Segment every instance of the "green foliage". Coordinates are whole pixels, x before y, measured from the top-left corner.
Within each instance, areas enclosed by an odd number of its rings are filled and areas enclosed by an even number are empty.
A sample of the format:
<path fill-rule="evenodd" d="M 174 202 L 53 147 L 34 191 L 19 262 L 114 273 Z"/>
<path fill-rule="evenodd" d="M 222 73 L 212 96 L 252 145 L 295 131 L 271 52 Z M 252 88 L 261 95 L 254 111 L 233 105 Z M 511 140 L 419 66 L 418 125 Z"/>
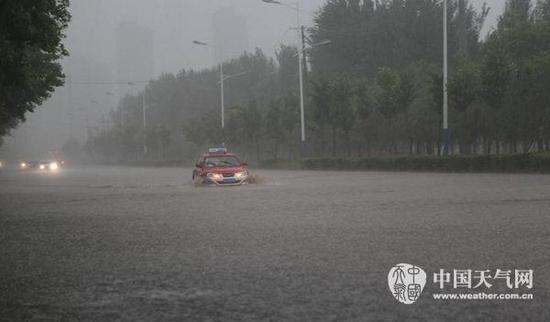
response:
<path fill-rule="evenodd" d="M 4 0 L 0 4 L 0 137 L 6 134 L 20 122 L 25 120 L 25 113 L 31 112 L 47 98 L 51 95 L 55 87 L 62 85 L 64 76 L 59 61 L 67 52 L 61 42 L 64 36 L 63 31 L 67 27 L 70 17 L 68 10 L 69 0 L 38 0 L 34 1 Z"/>
<path fill-rule="evenodd" d="M 538 0 L 537 5 L 536 15 L 537 19 L 547 22 L 550 22 L 550 1 L 548 0 Z"/>
<path fill-rule="evenodd" d="M 464 112 L 478 99 L 481 82 L 479 66 L 472 63 L 466 62 L 458 65 L 449 81 L 448 88 L 450 95 L 451 106 L 460 112 Z"/>
<path fill-rule="evenodd" d="M 245 145 L 250 142 L 260 139 L 263 121 L 262 116 L 259 112 L 256 101 L 252 100 L 245 105 L 238 105 L 231 108 L 228 112 L 228 118 L 226 134 L 230 142 L 234 142 L 235 145 Z"/>
<path fill-rule="evenodd" d="M 392 118 L 396 116 L 407 108 L 406 104 L 410 103 L 410 89 L 408 88 L 408 84 L 402 85 L 401 78 L 399 74 L 391 69 L 384 66 L 379 72 L 376 79 L 377 79 L 378 92 L 375 98 L 377 106 L 377 111 L 386 118 Z"/>
<path fill-rule="evenodd" d="M 221 120 L 219 112 L 214 110 L 210 110 L 192 119 L 189 119 L 187 123 L 183 128 L 183 132 L 187 139 L 198 146 L 203 146 L 207 145 L 216 146 L 220 144 L 223 140 L 223 136 L 220 127 Z"/>
<path fill-rule="evenodd" d="M 439 157 L 419 156 L 381 157 L 359 158 L 352 159 L 336 158 L 307 159 L 302 160 L 300 168 L 314 170 L 314 169 L 331 170 L 366 170 L 409 171 L 484 172 L 523 172 L 550 173 L 550 155 L 546 154 L 515 154 L 513 155 L 455 156 L 443 158 Z M 282 168 L 285 166 L 271 162 L 263 163 L 268 167 L 275 167 Z M 293 169 L 297 166 L 290 165 Z"/>
<path fill-rule="evenodd" d="M 299 76 L 297 71 L 298 61 L 298 53 L 296 47 L 281 45 L 280 49 L 276 52 L 276 56 L 279 67 L 278 73 L 279 77 L 279 83 L 281 88 L 281 92 L 285 95 L 292 93 L 296 93 L 296 86 L 298 83 L 298 78 Z"/>
<path fill-rule="evenodd" d="M 329 0 L 323 7 L 315 19 L 316 26 L 311 30 L 311 37 L 314 42 L 330 39 L 334 43 L 330 46 L 312 52 L 313 71 L 325 75 L 350 75 L 374 78 L 381 67 L 398 68 L 421 61 L 432 63 L 441 63 L 442 59 L 441 51 L 443 44 L 441 33 L 441 28 L 443 20 L 441 0 L 413 0 L 379 1 L 375 11 L 373 1 Z M 479 55 L 480 46 L 479 36 L 488 12 L 486 6 L 478 13 L 467 0 L 449 1 L 449 50 L 452 62 L 460 57 L 474 59 Z"/>

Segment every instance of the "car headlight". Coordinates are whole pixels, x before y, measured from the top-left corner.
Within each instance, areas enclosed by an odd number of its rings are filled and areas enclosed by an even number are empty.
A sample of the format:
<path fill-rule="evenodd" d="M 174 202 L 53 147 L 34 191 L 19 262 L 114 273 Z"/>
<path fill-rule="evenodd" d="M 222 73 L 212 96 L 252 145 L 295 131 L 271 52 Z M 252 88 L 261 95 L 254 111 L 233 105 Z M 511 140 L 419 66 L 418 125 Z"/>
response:
<path fill-rule="evenodd" d="M 235 173 L 235 177 L 238 178 L 244 178 L 248 176 L 248 173 L 245 171 L 241 172 Z"/>
<path fill-rule="evenodd" d="M 22 168 L 27 168 L 27 163 L 23 162 L 20 164 L 21 169 Z"/>
<path fill-rule="evenodd" d="M 59 167 L 57 162 L 51 162 L 49 166 L 50 170 L 57 170 Z"/>
<path fill-rule="evenodd" d="M 39 168 L 40 170 L 44 170 L 45 169 L 45 165 L 44 164 L 40 164 Z"/>
<path fill-rule="evenodd" d="M 216 180 L 223 179 L 223 176 L 220 174 L 212 173 L 207 174 L 208 178 Z"/>

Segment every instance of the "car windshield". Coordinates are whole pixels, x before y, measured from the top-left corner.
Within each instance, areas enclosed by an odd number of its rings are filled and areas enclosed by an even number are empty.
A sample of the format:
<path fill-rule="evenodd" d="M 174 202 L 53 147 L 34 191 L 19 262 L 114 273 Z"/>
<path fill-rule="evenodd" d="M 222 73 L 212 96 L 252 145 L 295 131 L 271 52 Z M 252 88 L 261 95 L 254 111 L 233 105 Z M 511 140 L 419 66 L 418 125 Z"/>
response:
<path fill-rule="evenodd" d="M 240 165 L 240 161 L 236 157 L 232 156 L 218 156 L 214 157 L 209 157 L 205 159 L 205 164 L 207 168 L 222 167 L 229 167 L 238 166 Z"/>

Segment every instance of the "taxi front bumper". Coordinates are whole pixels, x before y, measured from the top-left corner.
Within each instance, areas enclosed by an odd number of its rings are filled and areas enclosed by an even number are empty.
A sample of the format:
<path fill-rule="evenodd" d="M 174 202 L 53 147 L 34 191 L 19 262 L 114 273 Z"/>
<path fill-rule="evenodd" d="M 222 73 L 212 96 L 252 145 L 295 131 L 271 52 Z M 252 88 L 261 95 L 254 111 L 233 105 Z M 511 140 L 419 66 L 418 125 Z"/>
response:
<path fill-rule="evenodd" d="M 242 174 L 240 175 L 234 174 L 230 176 L 222 175 L 224 174 L 218 175 L 214 175 L 208 174 L 205 179 L 206 183 L 211 184 L 213 184 L 219 186 L 236 186 L 244 184 L 246 184 L 249 178 L 249 174 Z"/>

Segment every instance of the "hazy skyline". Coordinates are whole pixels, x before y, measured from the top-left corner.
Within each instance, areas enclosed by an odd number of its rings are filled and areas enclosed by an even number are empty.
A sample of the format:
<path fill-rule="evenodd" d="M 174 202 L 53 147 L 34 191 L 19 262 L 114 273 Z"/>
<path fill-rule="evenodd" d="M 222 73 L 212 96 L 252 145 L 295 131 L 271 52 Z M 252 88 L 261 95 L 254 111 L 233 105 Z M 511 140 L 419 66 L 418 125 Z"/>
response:
<path fill-rule="evenodd" d="M 114 30 L 118 24 L 128 21 L 136 21 L 153 31 L 156 75 L 166 72 L 176 72 L 184 68 L 206 68 L 214 63 L 209 55 L 204 55 L 204 49 L 194 46 L 192 40 L 212 42 L 212 16 L 219 10 L 225 7 L 232 7 L 237 15 L 244 17 L 248 26 L 249 42 L 247 50 L 251 51 L 258 46 L 271 56 L 279 43 L 295 43 L 296 35 L 288 27 L 296 25 L 296 17 L 294 12 L 285 7 L 264 3 L 259 0 L 214 0 L 210 1 L 190 0 L 165 0 L 152 2 L 148 1 L 123 0 L 107 1 L 103 0 L 89 1 L 76 0 L 72 2 L 71 10 L 73 18 L 67 34 L 66 44 L 71 53 L 88 56 L 95 60 L 110 64 L 113 60 L 115 44 Z M 320 0 L 303 1 L 303 23 L 309 26 L 312 24 L 312 17 L 323 1 Z"/>
<path fill-rule="evenodd" d="M 204 68 L 215 64 L 210 55 L 204 55 L 204 49 L 194 46 L 192 40 L 213 41 L 212 22 L 213 15 L 220 9 L 230 7 L 240 16 L 245 18 L 248 29 L 248 51 L 252 51 L 257 47 L 261 48 L 271 57 L 280 43 L 292 44 L 296 43 L 296 34 L 289 28 L 296 25 L 296 17 L 293 11 L 282 6 L 264 3 L 260 0 L 171 0 L 149 1 L 123 0 L 97 0 L 91 1 L 75 0 L 70 4 L 73 18 L 67 34 L 67 46 L 71 53 L 78 54 L 108 64 L 113 64 L 115 46 L 114 31 L 119 24 L 128 21 L 136 21 L 153 31 L 155 76 L 167 72 L 175 73 L 183 68 Z M 504 0 L 471 1 L 478 9 L 485 1 L 491 9 L 484 33 L 493 27 L 504 6 Z M 302 23 L 312 27 L 314 15 L 325 0 L 302 0 Z"/>

